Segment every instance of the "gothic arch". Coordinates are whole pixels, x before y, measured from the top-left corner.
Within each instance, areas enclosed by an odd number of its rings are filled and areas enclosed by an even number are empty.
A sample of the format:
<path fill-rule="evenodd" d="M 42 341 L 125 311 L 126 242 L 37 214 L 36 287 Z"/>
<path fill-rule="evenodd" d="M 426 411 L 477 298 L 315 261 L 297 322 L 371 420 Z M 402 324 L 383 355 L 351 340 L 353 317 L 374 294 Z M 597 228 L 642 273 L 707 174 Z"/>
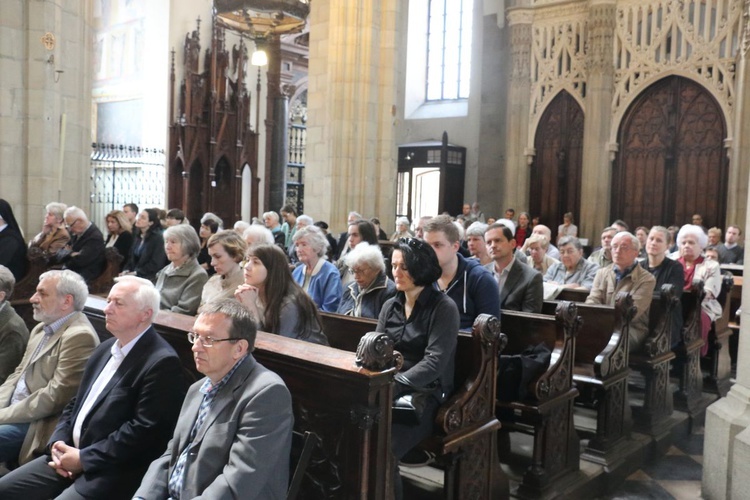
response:
<path fill-rule="evenodd" d="M 532 115 L 532 120 L 529 126 L 529 146 L 532 147 L 536 142 L 536 135 L 540 129 L 539 125 L 542 121 L 543 117 L 547 110 L 558 97 L 563 93 L 565 93 L 575 101 L 581 109 L 582 113 L 585 112 L 585 102 L 577 90 L 570 85 L 564 84 L 559 87 L 555 93 L 554 96 L 543 101 L 537 113 Z"/>
<path fill-rule="evenodd" d="M 222 156 L 215 165 L 213 171 L 211 190 L 212 192 L 212 211 L 218 215 L 224 222 L 227 227 L 236 220 L 235 209 L 235 197 L 236 179 L 235 170 L 226 156 Z"/>
<path fill-rule="evenodd" d="M 563 214 L 570 211 L 576 217 L 580 217 L 581 178 L 583 150 L 584 112 L 578 101 L 568 92 L 563 90 L 553 98 L 541 116 L 534 137 L 535 156 L 531 166 L 530 178 L 529 206 L 532 216 L 540 216 L 542 222 L 553 230 L 553 240 L 558 224 L 562 222 Z"/>
<path fill-rule="evenodd" d="M 693 213 L 702 213 L 705 224 L 723 226 L 725 217 L 728 177 L 728 162 L 724 149 L 727 132 L 727 121 L 720 105 L 710 91 L 695 81 L 681 76 L 668 76 L 653 83 L 632 102 L 625 113 L 617 132 L 619 147 L 613 171 L 611 196 L 612 218 L 622 218 L 632 226 L 664 224 L 685 224 Z"/>

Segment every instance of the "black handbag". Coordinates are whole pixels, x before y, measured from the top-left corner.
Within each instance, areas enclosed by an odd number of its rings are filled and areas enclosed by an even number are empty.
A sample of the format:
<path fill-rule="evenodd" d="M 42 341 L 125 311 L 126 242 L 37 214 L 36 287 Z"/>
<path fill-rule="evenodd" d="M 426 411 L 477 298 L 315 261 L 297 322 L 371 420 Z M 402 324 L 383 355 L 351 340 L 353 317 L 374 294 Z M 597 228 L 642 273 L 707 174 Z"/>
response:
<path fill-rule="evenodd" d="M 393 423 L 408 425 L 416 425 L 420 423 L 423 416 L 427 400 L 429 393 L 425 392 L 413 392 L 415 393 L 406 394 L 396 399 L 393 404 L 392 409 L 392 419 Z"/>

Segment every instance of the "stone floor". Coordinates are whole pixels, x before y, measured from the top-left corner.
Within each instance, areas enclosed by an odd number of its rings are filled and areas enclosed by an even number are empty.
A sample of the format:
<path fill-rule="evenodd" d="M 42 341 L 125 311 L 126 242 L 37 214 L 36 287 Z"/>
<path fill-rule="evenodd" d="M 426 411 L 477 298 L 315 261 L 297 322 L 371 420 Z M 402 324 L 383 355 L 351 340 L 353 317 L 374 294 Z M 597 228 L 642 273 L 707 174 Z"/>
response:
<path fill-rule="evenodd" d="M 666 453 L 657 460 L 645 463 L 642 468 L 633 473 L 611 493 L 592 498 L 599 500 L 692 500 L 701 498 L 701 487 L 703 448 L 703 429 L 699 428 L 689 435 L 680 433 Z M 404 498 L 411 500 L 437 500 L 442 498 L 442 471 L 429 466 L 413 467 L 401 466 L 401 473 L 404 480 Z M 597 473 L 597 466 L 581 461 L 581 468 L 584 474 L 595 477 Z M 504 469 L 513 482 L 520 469 L 504 466 Z M 513 442 L 513 448 L 525 448 L 528 444 Z"/>

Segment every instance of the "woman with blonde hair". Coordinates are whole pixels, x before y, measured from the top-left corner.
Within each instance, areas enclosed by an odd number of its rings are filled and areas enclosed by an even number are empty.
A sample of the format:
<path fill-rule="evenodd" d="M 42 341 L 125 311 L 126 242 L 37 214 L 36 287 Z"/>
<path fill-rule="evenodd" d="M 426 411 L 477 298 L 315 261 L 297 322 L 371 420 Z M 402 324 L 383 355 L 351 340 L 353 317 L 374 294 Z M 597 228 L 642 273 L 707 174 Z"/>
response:
<path fill-rule="evenodd" d="M 105 247 L 114 247 L 123 257 L 120 267 L 120 272 L 124 267 L 128 256 L 133 243 L 133 238 L 132 227 L 129 220 L 123 211 L 119 210 L 113 210 L 106 215 L 106 224 L 109 233 L 105 242 Z"/>
<path fill-rule="evenodd" d="M 199 314 L 204 304 L 213 300 L 229 298 L 233 298 L 237 287 L 244 283 L 244 278 L 242 268 L 240 264 L 243 260 L 248 246 L 245 240 L 234 230 L 225 230 L 217 232 L 210 237 L 207 244 L 211 265 L 217 272 L 209 278 L 202 291 L 201 304 L 198 310 Z"/>

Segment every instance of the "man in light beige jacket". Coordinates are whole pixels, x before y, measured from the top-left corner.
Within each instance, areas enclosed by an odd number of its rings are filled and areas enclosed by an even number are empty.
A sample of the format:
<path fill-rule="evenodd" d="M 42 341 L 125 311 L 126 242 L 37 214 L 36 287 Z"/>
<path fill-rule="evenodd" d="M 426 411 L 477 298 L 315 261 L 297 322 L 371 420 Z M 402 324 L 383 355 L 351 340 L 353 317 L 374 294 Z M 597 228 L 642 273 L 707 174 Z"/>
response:
<path fill-rule="evenodd" d="M 35 294 L 31 297 L 34 319 L 41 322 L 32 331 L 23 358 L 13 374 L 0 387 L 0 461 L 18 461 L 21 465 L 42 453 L 56 425 L 60 413 L 78 389 L 86 362 L 99 342 L 98 337 L 92 325 L 82 313 L 88 293 L 85 281 L 72 270 L 43 272 Z"/>

